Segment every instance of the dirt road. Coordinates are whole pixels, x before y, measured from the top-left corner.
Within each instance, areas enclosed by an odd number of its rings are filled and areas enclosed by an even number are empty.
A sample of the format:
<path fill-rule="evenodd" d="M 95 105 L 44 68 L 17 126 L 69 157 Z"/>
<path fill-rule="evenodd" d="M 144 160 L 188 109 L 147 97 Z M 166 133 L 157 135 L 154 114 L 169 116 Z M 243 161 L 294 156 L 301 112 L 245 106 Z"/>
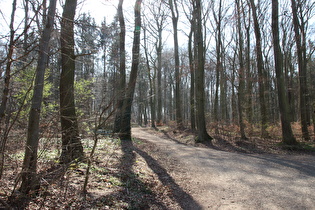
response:
<path fill-rule="evenodd" d="M 248 154 L 230 153 L 207 148 L 202 148 L 184 145 L 166 138 L 162 138 L 152 134 L 141 128 L 133 128 L 132 132 L 134 137 L 153 143 L 166 155 L 177 160 L 179 167 L 185 171 L 186 181 L 185 183 L 177 179 L 176 170 L 172 176 L 175 182 L 184 189 L 191 196 L 195 203 L 187 206 L 187 209 L 283 209 L 315 209 L 315 157 L 308 155 L 301 156 Z"/>

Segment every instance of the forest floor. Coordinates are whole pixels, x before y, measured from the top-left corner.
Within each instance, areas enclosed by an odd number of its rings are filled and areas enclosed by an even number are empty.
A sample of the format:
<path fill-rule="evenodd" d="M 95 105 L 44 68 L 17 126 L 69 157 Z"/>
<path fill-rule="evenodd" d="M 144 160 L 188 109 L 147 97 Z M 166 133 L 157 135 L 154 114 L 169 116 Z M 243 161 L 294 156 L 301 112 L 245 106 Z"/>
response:
<path fill-rule="evenodd" d="M 54 139 L 42 141 L 39 162 L 39 168 L 41 179 L 41 189 L 30 197 L 18 201 L 19 192 L 13 188 L 18 189 L 19 181 L 19 172 L 23 157 L 23 148 L 21 143 L 9 145 L 3 177 L 0 182 L 0 200 L 4 209 L 6 205 L 19 209 L 193 209 L 310 209 L 314 207 L 313 190 L 315 186 L 315 162 L 314 141 L 306 143 L 304 149 L 285 149 L 278 145 L 279 139 L 272 139 L 250 138 L 246 141 L 231 137 L 233 133 L 223 133 L 215 136 L 211 144 L 195 144 L 193 134 L 188 131 L 177 131 L 168 127 L 160 127 L 158 131 L 148 128 L 133 128 L 133 141 L 121 141 L 112 137 L 100 138 L 92 163 L 88 183 L 87 192 L 83 194 L 82 190 L 86 175 L 87 162 L 74 163 L 65 168 L 58 165 L 56 159 L 59 150 Z M 93 139 L 85 138 L 83 142 L 87 156 L 93 147 Z"/>

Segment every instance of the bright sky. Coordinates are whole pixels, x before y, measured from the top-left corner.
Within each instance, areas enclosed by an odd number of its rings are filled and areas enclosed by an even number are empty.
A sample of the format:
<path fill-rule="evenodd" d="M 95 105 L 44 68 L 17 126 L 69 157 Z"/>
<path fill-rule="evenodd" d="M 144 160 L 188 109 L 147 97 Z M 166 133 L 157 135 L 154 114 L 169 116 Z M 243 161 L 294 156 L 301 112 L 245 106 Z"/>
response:
<path fill-rule="evenodd" d="M 76 16 L 83 13 L 90 13 L 93 18 L 95 18 L 96 24 L 100 25 L 105 16 L 108 24 L 112 21 L 117 11 L 118 0 L 78 0 L 78 4 L 76 14 Z M 0 0 L 0 35 L 6 34 L 8 30 L 10 21 L 10 17 L 12 10 L 12 0 Z M 24 16 L 23 9 L 23 0 L 17 0 L 17 4 L 16 19 L 15 28 L 17 28 Z M 128 11 L 134 11 L 130 10 L 134 1 L 128 0 L 124 2 L 125 17 L 131 16 Z M 57 12 L 61 15 L 62 13 L 61 2 L 64 3 L 64 0 L 58 0 L 58 5 Z"/>
<path fill-rule="evenodd" d="M 118 0 L 78 0 L 78 3 L 76 13 L 76 18 L 81 14 L 85 13 L 89 13 L 94 18 L 97 25 L 100 26 L 105 17 L 106 19 L 106 23 L 109 24 L 113 21 L 113 19 L 117 12 Z M 13 0 L 0 0 L 0 41 L 5 35 L 8 40 L 10 18 L 12 10 L 12 4 Z M 132 43 L 132 35 L 134 20 L 133 7 L 136 0 L 125 0 L 123 5 L 125 21 L 126 25 L 127 33 L 126 42 L 127 48 L 131 49 Z M 16 12 L 14 28 L 16 29 L 18 28 L 23 29 L 23 23 L 24 13 L 23 0 L 17 0 L 17 8 Z M 62 14 L 62 6 L 65 0 L 57 0 L 57 13 L 60 17 Z M 47 0 L 47 4 L 49 4 L 49 0 Z"/>
<path fill-rule="evenodd" d="M 96 21 L 97 24 L 100 24 L 103 20 L 105 16 L 106 18 L 108 23 L 110 23 L 117 12 L 118 0 L 79 0 L 78 6 L 77 9 L 77 14 L 82 13 L 90 13 L 92 17 L 94 17 Z M 123 6 L 126 14 L 124 15 L 128 15 L 128 11 L 134 11 L 131 8 L 133 7 L 134 1 L 129 0 L 125 0 Z"/>

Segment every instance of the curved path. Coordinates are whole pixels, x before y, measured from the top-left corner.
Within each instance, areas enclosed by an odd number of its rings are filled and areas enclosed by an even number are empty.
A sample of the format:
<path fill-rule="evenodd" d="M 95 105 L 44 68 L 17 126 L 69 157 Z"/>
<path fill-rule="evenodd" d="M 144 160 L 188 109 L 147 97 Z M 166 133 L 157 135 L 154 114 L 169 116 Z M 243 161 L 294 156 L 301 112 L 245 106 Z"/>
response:
<path fill-rule="evenodd" d="M 187 172 L 186 176 L 191 177 L 189 183 L 179 183 L 179 185 L 184 184 L 185 188 L 196 202 L 204 209 L 283 209 L 287 210 L 292 209 L 315 209 L 315 156 L 306 155 L 302 156 L 247 154 L 232 153 L 206 148 L 193 147 L 175 142 L 170 139 L 158 137 L 148 132 L 143 128 L 132 128 L 133 137 L 145 140 L 155 144 L 164 153 L 179 162 L 181 168 Z"/>

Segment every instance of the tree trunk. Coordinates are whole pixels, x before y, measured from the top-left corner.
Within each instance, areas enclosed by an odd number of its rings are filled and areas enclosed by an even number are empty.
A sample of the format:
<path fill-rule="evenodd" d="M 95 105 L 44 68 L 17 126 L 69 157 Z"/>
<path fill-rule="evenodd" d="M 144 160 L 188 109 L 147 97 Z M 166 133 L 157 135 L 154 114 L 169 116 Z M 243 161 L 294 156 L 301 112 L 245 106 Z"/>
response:
<path fill-rule="evenodd" d="M 149 98 L 150 104 L 151 110 L 150 108 L 151 114 L 151 126 L 152 128 L 156 128 L 156 122 L 155 124 L 156 118 L 156 106 L 155 87 L 154 83 L 155 79 L 155 71 L 151 77 L 151 68 L 149 63 L 149 59 L 147 43 L 146 40 L 147 40 L 146 33 L 146 28 L 143 29 L 144 39 L 144 47 L 145 53 L 146 63 L 148 74 L 150 88 L 149 93 Z M 158 97 L 159 99 L 159 96 Z"/>
<path fill-rule="evenodd" d="M 306 115 L 309 115 L 307 105 L 307 101 L 308 93 L 306 73 L 307 71 L 307 65 L 306 56 L 302 55 L 306 55 L 306 51 L 305 36 L 306 35 L 304 30 L 305 30 L 302 26 L 303 23 L 299 23 L 297 7 L 296 2 L 295 0 L 291 0 L 291 4 L 293 17 L 293 23 L 295 35 L 295 39 L 297 51 L 298 61 L 299 76 L 300 106 L 301 123 L 302 133 L 303 138 L 308 141 L 310 140 L 310 136 L 308 130 L 308 116 Z"/>
<path fill-rule="evenodd" d="M 157 124 L 161 126 L 162 120 L 162 82 L 161 84 L 162 78 L 162 42 L 163 42 L 162 38 L 162 34 L 163 30 L 162 26 L 158 26 L 158 36 L 157 55 Z"/>
<path fill-rule="evenodd" d="M 262 50 L 261 41 L 261 37 L 260 28 L 257 15 L 256 7 L 254 3 L 254 0 L 250 0 L 250 2 L 252 9 L 252 14 L 254 23 L 254 27 L 256 40 L 256 50 L 257 66 L 259 82 L 258 81 L 259 89 L 260 110 L 261 118 L 261 137 L 265 138 L 269 137 L 269 135 L 266 129 L 267 129 L 267 112 L 265 96 L 265 83 L 266 79 L 264 75 L 265 73 L 264 67 Z"/>
<path fill-rule="evenodd" d="M 56 0 L 50 0 L 49 12 L 46 21 L 47 21 L 42 35 L 39 47 L 39 56 L 36 70 L 36 74 L 33 94 L 32 103 L 29 115 L 28 130 L 27 140 L 25 150 L 25 154 L 22 169 L 22 183 L 20 189 L 21 193 L 28 194 L 32 190 L 37 190 L 39 187 L 39 180 L 37 177 L 37 155 L 39 139 L 39 127 L 41 107 L 43 96 L 44 81 L 45 71 L 48 59 L 49 49 L 49 42 L 52 29 L 53 29 L 55 12 L 56 8 Z"/>
<path fill-rule="evenodd" d="M 243 36 L 241 26 L 241 22 L 240 18 L 241 18 L 240 4 L 239 0 L 236 0 L 236 4 L 238 16 L 237 21 L 238 38 L 239 38 L 238 42 L 239 46 L 239 77 L 238 96 L 238 105 L 239 119 L 239 123 L 240 129 L 241 139 L 247 139 L 245 132 L 245 126 L 243 116 L 243 105 L 244 101 L 245 85 L 245 73 L 244 69 L 245 69 L 244 63 L 243 52 Z"/>
<path fill-rule="evenodd" d="M 205 61 L 204 54 L 204 48 L 202 30 L 201 4 L 201 0 L 197 0 L 193 3 L 194 5 L 194 9 L 196 16 L 196 30 L 195 35 L 196 39 L 195 46 L 197 49 L 198 59 L 199 60 L 195 61 L 197 65 L 196 72 L 195 76 L 196 76 L 195 80 L 196 84 L 196 100 L 197 120 L 198 135 L 196 139 L 196 142 L 206 142 L 212 140 L 212 137 L 207 133 L 205 117 L 205 101 L 204 78 L 205 80 L 204 71 L 204 65 Z"/>
<path fill-rule="evenodd" d="M 175 68 L 175 96 L 176 116 L 176 120 L 177 126 L 179 129 L 183 129 L 183 125 L 181 101 L 181 93 L 180 89 L 181 77 L 179 71 L 180 66 L 179 57 L 179 53 L 178 34 L 178 17 L 177 0 L 169 0 L 169 5 L 171 10 L 172 18 L 173 29 L 174 45 Z"/>
<path fill-rule="evenodd" d="M 278 99 L 281 118 L 282 132 L 282 141 L 284 144 L 291 145 L 298 144 L 293 134 L 290 122 L 289 111 L 289 107 L 288 98 L 287 98 L 285 85 L 283 69 L 283 57 L 280 46 L 279 33 L 279 5 L 278 0 L 272 0 L 272 30 L 274 54 L 276 77 L 278 92 Z"/>
<path fill-rule="evenodd" d="M 62 152 L 60 158 L 60 163 L 68 163 L 75 160 L 83 158 L 83 148 L 79 136 L 78 124 L 77 119 L 75 107 L 74 92 L 75 59 L 74 48 L 74 20 L 75 12 L 77 4 L 77 0 L 66 0 L 62 16 L 61 27 L 61 45 L 62 65 L 62 69 L 60 79 L 60 110 L 61 118 L 62 140 Z"/>
<path fill-rule="evenodd" d="M 216 76 L 215 91 L 214 112 L 215 130 L 215 134 L 218 134 L 219 132 L 218 128 L 219 120 L 219 86 L 221 91 L 222 91 L 222 87 L 220 83 L 220 79 L 221 71 L 223 71 L 221 57 L 221 50 L 222 44 L 221 35 L 222 11 L 222 0 L 220 0 L 219 3 L 219 11 L 217 16 L 216 17 L 215 12 L 213 12 L 215 19 L 216 25 L 216 29 L 215 33 L 216 37 Z"/>
<path fill-rule="evenodd" d="M 196 129 L 196 123 L 195 104 L 195 67 L 193 54 L 192 47 L 193 43 L 192 42 L 192 37 L 195 30 L 194 23 L 195 22 L 194 17 L 192 21 L 191 19 L 191 29 L 189 35 L 188 47 L 189 59 L 190 73 L 191 77 L 190 86 L 190 114 L 191 130 L 194 132 Z"/>
<path fill-rule="evenodd" d="M 125 24 L 123 12 L 123 8 L 122 8 L 124 0 L 120 0 L 119 2 L 118 9 L 118 17 L 120 25 L 120 31 L 119 38 L 120 36 L 119 45 L 120 66 L 119 69 L 119 79 L 118 94 L 117 109 L 115 118 L 114 131 L 114 132 L 118 132 L 121 128 L 122 111 L 123 103 L 125 95 L 126 81 L 126 61 L 125 40 L 125 35 L 126 33 Z"/>
<path fill-rule="evenodd" d="M 314 137 L 315 135 L 315 103 L 314 101 L 312 105 L 312 109 L 311 112 L 312 110 L 312 115 L 313 127 Z"/>
<path fill-rule="evenodd" d="M 135 88 L 137 77 L 138 68 L 140 56 L 140 43 L 141 21 L 141 6 L 142 0 L 136 0 L 135 6 L 134 9 L 135 20 L 134 37 L 133 41 L 132 58 L 132 63 L 129 82 L 128 85 L 126 92 L 126 96 L 124 100 L 123 109 L 123 116 L 119 136 L 121 140 L 131 140 L 131 110 L 133 99 Z"/>

